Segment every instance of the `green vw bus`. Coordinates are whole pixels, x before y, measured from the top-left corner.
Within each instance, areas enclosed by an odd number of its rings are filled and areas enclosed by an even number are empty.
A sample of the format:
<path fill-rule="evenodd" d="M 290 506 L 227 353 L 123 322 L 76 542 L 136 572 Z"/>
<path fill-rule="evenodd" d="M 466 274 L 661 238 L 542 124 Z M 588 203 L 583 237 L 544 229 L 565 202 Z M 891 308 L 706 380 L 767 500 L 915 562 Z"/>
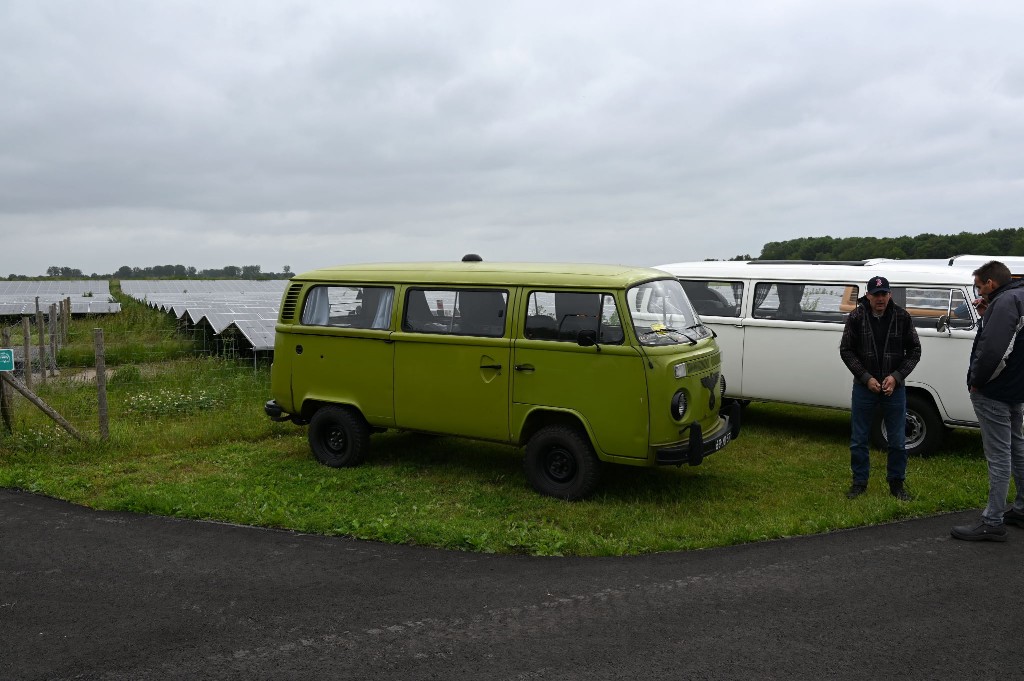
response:
<path fill-rule="evenodd" d="M 457 263 L 362 264 L 320 269 L 294 277 L 284 293 L 276 333 L 271 399 L 264 407 L 269 418 L 308 426 L 309 445 L 319 462 L 332 467 L 357 466 L 367 454 L 371 434 L 391 428 L 479 439 L 525 447 L 525 475 L 537 492 L 565 499 L 582 499 L 597 487 L 602 461 L 635 466 L 697 464 L 739 435 L 739 412 L 720 413 L 725 386 L 715 335 L 700 322 L 677 279 L 662 271 L 606 265 L 494 263 L 465 261 Z"/>

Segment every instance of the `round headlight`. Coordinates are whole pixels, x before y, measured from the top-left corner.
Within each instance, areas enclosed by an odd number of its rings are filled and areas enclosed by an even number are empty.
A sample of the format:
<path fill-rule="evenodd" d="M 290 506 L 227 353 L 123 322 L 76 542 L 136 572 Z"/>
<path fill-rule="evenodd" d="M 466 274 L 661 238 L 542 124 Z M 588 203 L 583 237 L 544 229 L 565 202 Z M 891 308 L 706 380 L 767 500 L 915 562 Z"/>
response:
<path fill-rule="evenodd" d="M 671 404 L 671 416 L 676 420 L 682 420 L 686 412 L 688 406 L 686 394 L 684 390 L 679 390 L 673 396 Z"/>

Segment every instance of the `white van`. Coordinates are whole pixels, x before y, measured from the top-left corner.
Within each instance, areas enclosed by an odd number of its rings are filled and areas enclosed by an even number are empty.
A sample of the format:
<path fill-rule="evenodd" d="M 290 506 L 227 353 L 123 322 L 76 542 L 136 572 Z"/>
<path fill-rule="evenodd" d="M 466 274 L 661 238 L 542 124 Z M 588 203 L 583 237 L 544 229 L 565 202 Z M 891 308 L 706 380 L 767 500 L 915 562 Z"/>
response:
<path fill-rule="evenodd" d="M 729 377 L 725 396 L 740 401 L 776 401 L 849 410 L 853 377 L 838 354 L 846 316 L 855 306 L 870 276 L 888 277 L 894 300 L 912 315 L 922 346 L 922 359 L 907 379 L 907 451 L 912 454 L 928 454 L 940 447 L 948 427 L 978 428 L 966 385 L 967 366 L 979 316 L 973 306 L 973 270 L 993 257 L 966 256 L 946 261 L 874 260 L 841 263 L 802 261 L 712 261 L 679 263 L 657 266 L 679 278 L 702 322 L 714 330 L 722 353 L 723 373 Z M 875 445 L 884 447 L 885 433 L 879 416 L 873 430 Z"/>

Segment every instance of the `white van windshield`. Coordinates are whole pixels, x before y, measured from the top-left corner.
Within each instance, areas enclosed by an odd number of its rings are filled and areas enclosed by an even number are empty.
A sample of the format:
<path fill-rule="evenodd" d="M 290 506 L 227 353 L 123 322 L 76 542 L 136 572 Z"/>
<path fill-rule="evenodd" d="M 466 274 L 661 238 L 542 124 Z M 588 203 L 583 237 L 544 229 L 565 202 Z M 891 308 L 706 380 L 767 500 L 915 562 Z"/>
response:
<path fill-rule="evenodd" d="M 641 344 L 654 346 L 659 345 L 691 344 L 710 335 L 693 309 L 679 281 L 674 279 L 667 279 L 647 282 L 627 290 L 627 303 L 632 319 L 635 332 Z"/>

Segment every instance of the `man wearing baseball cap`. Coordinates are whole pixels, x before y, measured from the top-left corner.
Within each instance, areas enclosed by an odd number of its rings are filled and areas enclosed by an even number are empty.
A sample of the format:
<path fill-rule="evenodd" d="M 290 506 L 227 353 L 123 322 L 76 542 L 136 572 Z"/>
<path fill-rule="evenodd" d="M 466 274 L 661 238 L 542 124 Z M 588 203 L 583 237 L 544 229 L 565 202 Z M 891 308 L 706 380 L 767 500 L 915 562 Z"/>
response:
<path fill-rule="evenodd" d="M 858 299 L 855 309 L 848 315 L 840 345 L 840 356 L 853 375 L 851 406 L 851 461 L 852 483 L 846 497 L 853 499 L 866 492 L 870 470 L 869 437 L 876 407 L 882 410 L 888 444 L 887 479 L 891 495 L 905 502 L 911 498 L 905 486 L 907 456 L 905 447 L 906 405 L 905 379 L 921 359 L 921 345 L 910 315 L 892 300 L 889 282 L 884 276 L 875 276 L 867 281 L 867 294 Z"/>

